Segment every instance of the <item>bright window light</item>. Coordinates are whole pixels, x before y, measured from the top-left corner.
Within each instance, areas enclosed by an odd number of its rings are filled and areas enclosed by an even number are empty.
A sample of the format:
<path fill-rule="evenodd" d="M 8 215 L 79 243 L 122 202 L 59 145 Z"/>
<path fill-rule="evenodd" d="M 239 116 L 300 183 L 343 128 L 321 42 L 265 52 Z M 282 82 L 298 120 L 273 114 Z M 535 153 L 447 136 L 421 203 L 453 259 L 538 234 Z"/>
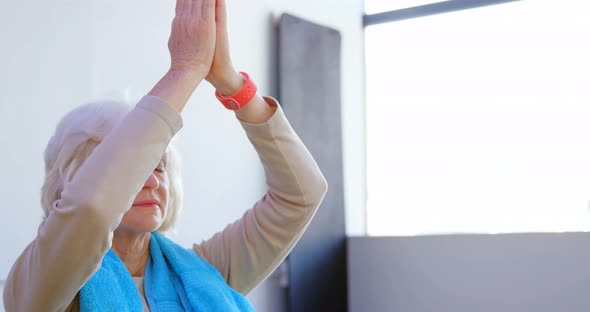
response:
<path fill-rule="evenodd" d="M 369 236 L 429 234 L 586 231 L 590 228 L 590 21 L 587 17 L 590 5 L 581 0 L 546 1 L 538 0 L 515 2 L 366 27 L 367 103 L 367 177 L 368 181 L 367 226 Z"/>

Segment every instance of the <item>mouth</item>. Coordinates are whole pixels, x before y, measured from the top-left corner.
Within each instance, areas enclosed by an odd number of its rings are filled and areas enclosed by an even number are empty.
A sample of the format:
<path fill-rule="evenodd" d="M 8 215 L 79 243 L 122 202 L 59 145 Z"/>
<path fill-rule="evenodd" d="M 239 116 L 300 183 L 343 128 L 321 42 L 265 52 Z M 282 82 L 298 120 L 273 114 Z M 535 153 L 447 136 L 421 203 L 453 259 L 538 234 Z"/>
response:
<path fill-rule="evenodd" d="M 140 201 L 133 203 L 132 207 L 133 206 L 135 207 L 146 208 L 158 208 L 159 206 L 159 201 L 155 200 L 147 200 L 145 201 Z"/>

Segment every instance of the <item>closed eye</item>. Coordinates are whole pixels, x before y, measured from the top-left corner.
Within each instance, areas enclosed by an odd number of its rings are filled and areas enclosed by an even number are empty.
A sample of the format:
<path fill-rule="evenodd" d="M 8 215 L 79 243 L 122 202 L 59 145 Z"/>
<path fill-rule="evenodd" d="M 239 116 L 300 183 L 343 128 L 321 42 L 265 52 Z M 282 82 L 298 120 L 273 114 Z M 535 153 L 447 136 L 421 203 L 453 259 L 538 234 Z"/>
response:
<path fill-rule="evenodd" d="M 156 168 L 155 169 L 156 172 L 160 172 L 161 173 L 165 172 L 165 166 L 163 162 L 160 162 Z"/>

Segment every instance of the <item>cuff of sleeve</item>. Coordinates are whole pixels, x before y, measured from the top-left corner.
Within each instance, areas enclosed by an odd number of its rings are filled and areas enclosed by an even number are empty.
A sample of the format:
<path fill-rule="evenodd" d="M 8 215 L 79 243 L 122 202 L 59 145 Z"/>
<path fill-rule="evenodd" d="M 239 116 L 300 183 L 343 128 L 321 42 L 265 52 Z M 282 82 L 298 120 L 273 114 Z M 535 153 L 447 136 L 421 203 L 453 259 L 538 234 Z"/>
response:
<path fill-rule="evenodd" d="M 240 122 L 243 128 L 247 133 L 252 134 L 258 136 L 262 136 L 265 134 L 270 135 L 270 129 L 278 126 L 276 125 L 288 124 L 286 117 L 282 109 L 277 100 L 272 97 L 267 96 L 263 96 L 263 99 L 272 107 L 275 112 L 266 122 L 260 124 L 256 124 L 248 123 L 238 119 Z"/>
<path fill-rule="evenodd" d="M 183 125 L 183 121 L 181 116 L 179 112 L 172 106 L 168 103 L 162 99 L 156 96 L 149 95 L 145 95 L 138 103 L 136 106 L 143 109 L 151 112 L 157 115 L 164 120 L 173 132 L 173 133 L 177 133 L 181 129 Z"/>

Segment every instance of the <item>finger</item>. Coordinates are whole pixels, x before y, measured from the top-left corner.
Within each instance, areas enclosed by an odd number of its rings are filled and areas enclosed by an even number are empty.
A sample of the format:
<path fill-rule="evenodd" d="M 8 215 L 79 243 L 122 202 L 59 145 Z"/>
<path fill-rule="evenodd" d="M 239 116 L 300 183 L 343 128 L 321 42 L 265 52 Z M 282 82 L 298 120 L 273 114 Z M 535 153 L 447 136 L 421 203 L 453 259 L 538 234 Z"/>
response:
<path fill-rule="evenodd" d="M 185 4 L 186 0 L 176 0 L 176 16 L 177 16 L 181 15 L 184 9 Z"/>
<path fill-rule="evenodd" d="M 199 17 L 201 16 L 202 2 L 204 0 L 187 0 L 192 3 L 191 14 L 193 16 Z"/>
<path fill-rule="evenodd" d="M 216 0 L 202 0 L 202 18 L 205 20 L 210 20 L 214 21 L 215 11 L 215 4 Z"/>
<path fill-rule="evenodd" d="M 216 3 L 216 23 L 223 26 L 226 27 L 227 23 L 227 19 L 226 2 L 225 0 L 217 0 Z"/>
<path fill-rule="evenodd" d="M 192 2 L 194 1 L 192 0 L 183 0 L 184 3 L 183 8 L 183 14 L 188 15 L 192 14 L 191 13 L 192 7 L 194 6 Z"/>

